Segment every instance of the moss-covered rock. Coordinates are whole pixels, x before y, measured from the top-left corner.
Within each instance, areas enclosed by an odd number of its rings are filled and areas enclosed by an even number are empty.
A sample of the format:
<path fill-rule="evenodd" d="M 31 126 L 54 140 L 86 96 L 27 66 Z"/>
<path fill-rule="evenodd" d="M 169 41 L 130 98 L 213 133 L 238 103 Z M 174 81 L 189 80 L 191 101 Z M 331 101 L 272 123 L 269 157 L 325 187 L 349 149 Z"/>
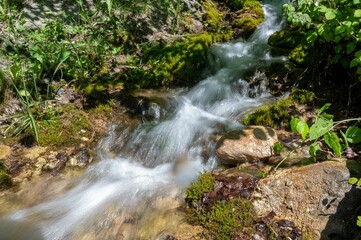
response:
<path fill-rule="evenodd" d="M 146 64 L 146 66 L 134 67 L 128 69 L 123 76 L 126 78 L 125 87 L 142 88 L 155 87 L 163 85 L 193 85 L 200 77 L 201 70 L 204 68 L 208 58 L 208 51 L 211 45 L 216 42 L 227 41 L 233 38 L 233 31 L 223 33 L 205 33 L 194 35 L 190 35 L 171 44 L 159 44 L 155 46 L 148 46 L 148 48 L 141 60 L 141 62 Z M 135 63 L 137 66 L 138 62 Z"/>
<path fill-rule="evenodd" d="M 242 122 L 246 125 L 259 125 L 271 127 L 288 127 L 290 119 L 295 115 L 299 114 L 299 113 L 296 107 L 297 104 L 306 104 L 312 101 L 314 97 L 314 93 L 310 92 L 306 90 L 297 90 L 292 92 L 289 97 L 282 99 L 278 101 L 274 104 L 269 106 L 264 106 L 259 108 L 254 112 L 247 116 Z"/>
<path fill-rule="evenodd" d="M 203 19 L 210 30 L 214 30 L 216 31 L 220 26 L 220 24 L 223 18 L 223 14 L 219 11 L 216 5 L 213 1 L 209 0 L 203 0 L 205 1 L 201 1 L 201 3 L 205 10 L 205 12 L 203 15 Z"/>
<path fill-rule="evenodd" d="M 82 142 L 80 141 L 90 139 L 93 133 L 91 125 L 86 114 L 80 110 L 77 109 L 71 106 L 69 106 L 60 114 L 48 120 L 44 120 L 38 123 L 39 141 L 40 145 L 45 146 L 68 146 L 72 144 Z"/>
<path fill-rule="evenodd" d="M 244 38 L 248 38 L 256 29 L 258 25 L 264 21 L 264 13 L 260 2 L 251 0 L 249 1 L 245 1 L 243 4 L 243 9 L 238 12 L 238 15 L 234 22 L 234 27 L 238 29 L 238 34 Z"/>
<path fill-rule="evenodd" d="M 282 31 L 278 31 L 271 35 L 269 39 L 268 40 L 268 44 L 272 46 L 273 47 L 291 49 L 295 48 L 298 45 L 304 41 L 304 33 L 299 31 L 289 30 L 280 30 Z"/>
<path fill-rule="evenodd" d="M 311 64 L 312 60 L 312 47 L 306 44 L 299 44 L 297 47 L 292 50 L 288 56 L 289 61 L 290 61 L 296 65 L 298 66 L 305 67 L 309 66 Z"/>
<path fill-rule="evenodd" d="M 187 201 L 191 202 L 191 203 L 195 204 L 200 200 L 203 193 L 206 192 L 210 191 L 214 189 L 215 179 L 211 172 L 206 172 L 201 175 L 200 176 L 197 181 L 193 182 L 190 186 L 186 191 Z"/>

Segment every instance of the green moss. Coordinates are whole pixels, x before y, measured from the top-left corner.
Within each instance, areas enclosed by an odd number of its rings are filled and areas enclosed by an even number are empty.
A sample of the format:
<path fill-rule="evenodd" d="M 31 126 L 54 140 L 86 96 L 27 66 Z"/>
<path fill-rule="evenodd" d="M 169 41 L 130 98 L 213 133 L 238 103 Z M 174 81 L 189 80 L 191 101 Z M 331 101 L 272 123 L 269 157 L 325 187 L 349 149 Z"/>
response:
<path fill-rule="evenodd" d="M 227 41 L 233 37 L 233 31 L 228 31 L 222 34 L 212 33 L 205 33 L 194 35 L 190 35 L 183 39 L 178 40 L 170 45 L 164 45 L 160 44 L 155 46 L 147 46 L 147 50 L 141 60 L 141 63 L 146 63 L 147 67 L 138 67 L 130 68 L 125 74 L 125 87 L 129 88 L 133 86 L 142 88 L 153 87 L 164 85 L 175 85 L 179 84 L 186 85 L 193 85 L 200 77 L 201 68 L 204 68 L 208 58 L 208 52 L 211 45 L 216 42 Z"/>
<path fill-rule="evenodd" d="M 205 12 L 203 16 L 203 20 L 207 23 L 208 27 L 212 30 L 217 30 L 220 26 L 220 24 L 223 18 L 223 16 L 217 8 L 213 1 L 209 0 L 204 0 L 206 1 L 202 1 L 201 3 L 205 10 Z"/>
<path fill-rule="evenodd" d="M 204 192 L 208 192 L 214 189 L 215 179 L 211 172 L 207 172 L 202 173 L 197 180 L 198 181 L 193 182 L 190 186 L 186 191 L 186 196 L 187 200 L 193 203 L 197 203 L 201 198 L 201 197 Z"/>
<path fill-rule="evenodd" d="M 223 201 L 217 201 L 208 212 L 201 212 L 199 216 L 201 224 L 208 230 L 212 237 L 212 239 L 226 240 L 231 238 L 237 231 L 241 230 L 246 227 L 250 226 L 253 222 L 253 217 L 255 214 L 252 203 L 248 200 L 238 198 L 236 199 L 232 199 L 227 202 Z"/>
<path fill-rule="evenodd" d="M 282 99 L 278 101 L 274 104 L 270 106 L 264 106 L 259 108 L 253 113 L 247 116 L 242 122 L 246 125 L 259 125 L 271 127 L 282 126 L 287 127 L 289 126 L 289 122 L 292 116 L 296 112 L 292 112 L 295 108 L 295 104 L 297 103 L 301 104 L 305 104 L 313 100 L 314 94 L 306 90 L 297 90 L 292 92 L 288 98 Z"/>
<path fill-rule="evenodd" d="M 1 162 L 0 163 L 0 189 L 4 189 L 10 187 L 12 184 L 12 180 L 11 176 L 7 173 L 7 169 L 5 165 Z"/>
<path fill-rule="evenodd" d="M 304 33 L 303 33 L 299 31 L 281 30 L 283 31 L 278 31 L 271 35 L 269 39 L 268 40 L 269 45 L 273 47 L 291 49 L 295 48 L 298 45 L 303 41 L 304 37 Z"/>
<path fill-rule="evenodd" d="M 10 187 L 12 184 L 12 180 L 10 176 L 10 175 L 4 172 L 0 172 L 0 189 L 2 189 Z"/>
<path fill-rule="evenodd" d="M 49 120 L 43 121 L 38 123 L 39 139 L 40 145 L 45 146 L 68 146 L 80 142 L 82 137 L 90 138 L 92 134 L 92 130 L 89 122 L 86 116 L 81 111 L 76 109 L 72 107 L 69 107 L 59 116 L 53 118 Z"/>
<path fill-rule="evenodd" d="M 308 66 L 311 64 L 312 57 L 311 56 L 312 52 L 312 48 L 309 45 L 305 44 L 299 44 L 297 47 L 292 50 L 288 56 L 289 60 L 295 64 L 299 66 L 307 67 Z"/>
<path fill-rule="evenodd" d="M 245 1 L 243 5 L 243 9 L 239 12 L 239 14 L 234 23 L 235 27 L 239 29 L 241 37 L 242 36 L 247 38 L 248 37 L 255 31 L 258 25 L 264 21 L 264 13 L 260 2 L 258 1 Z"/>

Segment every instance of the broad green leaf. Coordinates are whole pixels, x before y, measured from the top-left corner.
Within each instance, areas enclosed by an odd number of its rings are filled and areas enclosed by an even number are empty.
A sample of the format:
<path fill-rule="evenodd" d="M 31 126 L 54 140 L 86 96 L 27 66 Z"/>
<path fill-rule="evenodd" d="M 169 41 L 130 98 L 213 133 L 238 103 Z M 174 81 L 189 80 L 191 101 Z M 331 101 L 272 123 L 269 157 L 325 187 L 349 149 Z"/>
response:
<path fill-rule="evenodd" d="M 360 180 L 357 178 L 353 177 L 348 179 L 348 183 L 353 185 L 354 184 L 355 184 Z"/>
<path fill-rule="evenodd" d="M 21 68 L 20 64 L 16 63 L 12 65 L 9 70 L 9 73 L 12 79 L 12 80 L 16 82 L 20 77 L 21 73 Z"/>
<path fill-rule="evenodd" d="M 313 45 L 313 44 L 317 38 L 318 36 L 317 32 L 313 31 L 309 31 L 306 36 L 307 36 L 306 39 L 307 43 Z"/>
<path fill-rule="evenodd" d="M 333 120 L 333 117 L 335 117 L 331 114 L 327 114 L 325 113 L 320 116 L 321 117 L 328 120 Z"/>
<path fill-rule="evenodd" d="M 301 136 L 304 141 L 309 131 L 309 128 L 306 122 L 302 121 L 299 121 L 296 127 L 297 132 L 301 135 Z"/>
<path fill-rule="evenodd" d="M 311 144 L 310 147 L 309 152 L 311 156 L 311 157 L 315 157 L 316 156 L 316 152 L 321 149 L 320 146 L 318 142 Z"/>
<path fill-rule="evenodd" d="M 329 11 L 329 8 L 325 7 L 327 6 L 321 5 L 318 9 L 319 12 L 325 13 Z"/>
<path fill-rule="evenodd" d="M 351 43 L 347 44 L 346 50 L 347 48 L 347 54 L 351 54 L 355 49 L 356 48 L 356 44 L 354 42 L 349 42 Z"/>
<path fill-rule="evenodd" d="M 326 144 L 331 148 L 336 155 L 340 157 L 341 155 L 341 151 L 342 149 L 339 138 L 336 133 L 332 132 L 333 133 L 328 133 L 324 135 L 324 139 Z"/>
<path fill-rule="evenodd" d="M 361 180 L 360 178 L 356 184 L 359 188 L 361 185 Z"/>
<path fill-rule="evenodd" d="M 29 97 L 30 95 L 30 93 L 26 90 L 21 90 L 17 93 L 21 96 L 24 97 Z"/>
<path fill-rule="evenodd" d="M 361 9 L 356 9 L 354 13 L 354 17 L 359 18 L 361 18 Z"/>
<path fill-rule="evenodd" d="M 322 118 L 318 118 L 316 122 L 313 124 L 309 130 L 309 136 L 311 141 L 314 140 L 315 140 L 326 134 L 331 129 L 333 125 L 333 121 Z"/>
<path fill-rule="evenodd" d="M 353 4 L 355 5 L 361 3 L 361 0 L 353 0 Z"/>
<path fill-rule="evenodd" d="M 335 18 L 336 16 L 334 12 L 333 11 L 329 11 L 325 13 L 325 16 L 327 20 L 331 20 Z"/>
<path fill-rule="evenodd" d="M 327 103 L 325 104 L 315 112 L 317 113 L 315 114 L 319 115 L 329 108 L 331 105 L 330 103 Z"/>
<path fill-rule="evenodd" d="M 291 131 L 295 133 L 296 131 L 297 133 L 297 125 L 301 120 L 298 118 L 292 118 L 290 122 Z"/>
<path fill-rule="evenodd" d="M 347 129 L 345 134 L 347 139 L 347 142 L 351 143 L 356 144 L 361 142 L 361 128 L 354 126 L 352 126 Z"/>

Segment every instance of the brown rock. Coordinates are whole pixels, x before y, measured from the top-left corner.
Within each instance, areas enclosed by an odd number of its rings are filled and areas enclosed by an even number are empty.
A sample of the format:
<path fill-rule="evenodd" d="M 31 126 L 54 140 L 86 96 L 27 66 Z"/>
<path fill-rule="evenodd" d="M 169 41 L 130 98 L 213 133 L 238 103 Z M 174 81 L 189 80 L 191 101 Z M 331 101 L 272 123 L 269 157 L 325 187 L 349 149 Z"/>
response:
<path fill-rule="evenodd" d="M 0 159 L 2 159 L 6 157 L 11 153 L 11 149 L 10 147 L 6 145 L 1 145 L 0 143 Z"/>
<path fill-rule="evenodd" d="M 273 155 L 273 146 L 278 140 L 276 132 L 272 128 L 268 128 L 261 126 L 251 126 L 242 130 L 233 131 L 226 134 L 218 141 L 216 148 L 216 153 L 219 160 L 221 164 L 230 165 L 235 165 L 249 161 L 258 160 L 258 159 L 262 160 L 267 159 Z"/>
<path fill-rule="evenodd" d="M 352 163 L 328 161 L 295 169 L 285 169 L 279 170 L 273 175 L 268 176 L 260 181 L 254 193 L 253 198 L 254 206 L 259 215 L 264 215 L 269 212 L 274 211 L 279 216 L 292 220 L 305 231 L 311 233 L 313 239 L 355 239 L 351 237 L 357 230 L 356 221 L 351 217 L 354 217 L 357 209 L 360 205 L 361 199 L 361 190 L 347 183 L 350 176 L 348 167 Z M 354 169 L 353 165 L 350 169 Z"/>

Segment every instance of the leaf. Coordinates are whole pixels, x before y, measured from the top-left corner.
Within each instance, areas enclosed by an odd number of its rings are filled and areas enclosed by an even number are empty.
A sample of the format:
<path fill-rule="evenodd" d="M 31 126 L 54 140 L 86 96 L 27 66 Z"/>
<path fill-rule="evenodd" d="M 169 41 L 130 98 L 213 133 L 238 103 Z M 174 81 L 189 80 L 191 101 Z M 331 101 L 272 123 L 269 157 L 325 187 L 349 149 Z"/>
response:
<path fill-rule="evenodd" d="M 347 139 L 347 142 L 351 143 L 356 144 L 361 142 L 361 128 L 354 126 L 352 126 L 347 129 L 345 134 Z"/>
<path fill-rule="evenodd" d="M 361 3 L 361 0 L 353 0 L 353 4 L 355 5 Z"/>
<path fill-rule="evenodd" d="M 311 156 L 311 157 L 315 157 L 316 156 L 316 152 L 321 149 L 320 146 L 318 142 L 311 144 L 310 147 L 309 152 Z"/>
<path fill-rule="evenodd" d="M 295 133 L 296 131 L 297 133 L 297 125 L 301 120 L 298 118 L 292 118 L 290 122 L 291 131 Z"/>
<path fill-rule="evenodd" d="M 361 185 L 361 180 L 360 178 L 356 184 L 359 188 Z"/>
<path fill-rule="evenodd" d="M 357 223 L 356 221 L 357 226 L 361 227 L 361 216 L 358 216 Z"/>
<path fill-rule="evenodd" d="M 302 121 L 298 122 L 298 123 L 296 127 L 297 132 L 301 135 L 301 136 L 304 141 L 306 137 L 309 132 L 309 128 L 306 122 Z"/>
<path fill-rule="evenodd" d="M 316 114 L 319 115 L 329 108 L 331 105 L 330 103 L 325 103 L 327 104 L 324 104 L 321 108 L 316 111 Z"/>
<path fill-rule="evenodd" d="M 333 11 L 329 11 L 325 13 L 325 16 L 327 20 L 331 20 L 335 18 L 336 16 L 334 12 Z"/>
<path fill-rule="evenodd" d="M 343 138 L 344 138 L 345 146 L 346 147 L 350 146 L 348 144 L 348 142 L 347 137 L 345 133 L 341 130 L 340 131 L 340 132 Z"/>
<path fill-rule="evenodd" d="M 333 121 L 322 118 L 318 118 L 316 122 L 313 124 L 309 130 L 309 137 L 311 141 L 319 138 L 324 135 L 331 129 L 333 125 Z"/>
<path fill-rule="evenodd" d="M 280 154 L 284 147 L 282 143 L 278 142 L 277 142 L 273 145 L 273 149 L 276 155 L 279 155 Z"/>
<path fill-rule="evenodd" d="M 307 36 L 306 39 L 307 43 L 313 45 L 318 36 L 317 32 L 315 31 L 309 31 L 306 36 Z"/>
<path fill-rule="evenodd" d="M 348 179 L 348 183 L 353 185 L 357 183 L 359 180 L 358 178 L 353 177 Z"/>
<path fill-rule="evenodd" d="M 326 143 L 333 151 L 336 155 L 340 157 L 341 155 L 341 151 L 342 149 L 339 138 L 336 133 L 332 132 L 333 133 L 328 133 L 324 135 L 324 139 Z"/>
<path fill-rule="evenodd" d="M 347 44 L 346 50 L 347 48 L 347 54 L 351 54 L 355 49 L 356 48 L 356 44 L 354 42 L 349 42 L 351 43 Z"/>
<path fill-rule="evenodd" d="M 356 9 L 354 13 L 354 17 L 359 18 L 361 18 L 361 9 Z"/>
<path fill-rule="evenodd" d="M 24 97 L 30 97 L 30 93 L 26 90 L 21 90 L 17 93 L 21 96 Z"/>

